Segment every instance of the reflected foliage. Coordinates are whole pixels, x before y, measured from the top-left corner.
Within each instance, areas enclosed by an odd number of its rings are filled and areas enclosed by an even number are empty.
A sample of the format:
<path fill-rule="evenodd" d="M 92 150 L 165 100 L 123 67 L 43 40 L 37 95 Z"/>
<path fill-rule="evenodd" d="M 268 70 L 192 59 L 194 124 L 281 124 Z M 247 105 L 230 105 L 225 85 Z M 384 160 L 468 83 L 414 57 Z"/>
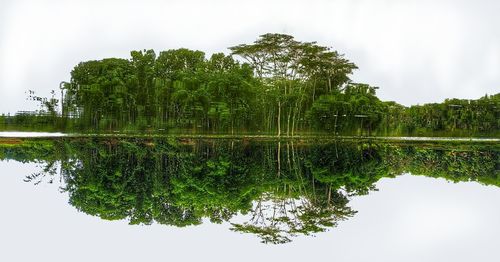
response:
<path fill-rule="evenodd" d="M 474 181 L 487 185 L 500 186 L 500 157 L 496 146 L 447 144 L 375 144 L 367 142 L 286 140 L 282 141 L 178 139 L 100 138 L 59 138 L 51 140 L 5 140 L 0 142 L 0 159 L 11 159 L 24 162 L 37 162 L 43 164 L 40 172 L 27 176 L 25 181 L 36 184 L 43 181 L 52 182 L 59 175 L 63 182 L 61 186 L 63 191 L 69 193 L 69 202 L 79 211 L 108 220 L 127 220 L 132 224 L 148 225 L 155 223 L 180 227 L 200 224 L 207 219 L 214 223 L 229 223 L 233 231 L 255 234 L 265 243 L 285 243 L 297 236 L 315 234 L 335 227 L 338 223 L 355 215 L 356 211 L 349 206 L 349 201 L 353 196 L 365 195 L 376 189 L 376 182 L 385 177 L 394 177 L 407 172 L 417 175 L 447 179 L 454 182 Z"/>

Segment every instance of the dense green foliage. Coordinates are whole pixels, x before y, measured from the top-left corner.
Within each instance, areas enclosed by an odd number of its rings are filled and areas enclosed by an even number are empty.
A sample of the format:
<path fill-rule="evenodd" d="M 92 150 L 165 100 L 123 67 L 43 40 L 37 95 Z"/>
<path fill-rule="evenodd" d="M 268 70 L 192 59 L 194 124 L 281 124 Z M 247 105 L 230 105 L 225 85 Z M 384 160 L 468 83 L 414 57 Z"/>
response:
<path fill-rule="evenodd" d="M 280 243 L 290 241 L 294 236 L 314 234 L 326 230 L 357 213 L 348 206 L 351 196 L 364 195 L 375 189 L 375 184 L 380 178 L 397 176 L 406 172 L 431 177 L 441 177 L 455 182 L 464 181 L 475 181 L 488 185 L 500 186 L 500 156 L 498 148 L 475 145 L 414 145 L 376 144 L 357 142 L 319 141 L 281 141 L 168 139 L 145 139 L 87 138 L 73 139 L 61 138 L 49 141 L 43 140 L 6 140 L 0 143 L 0 159 L 13 159 L 24 162 L 31 161 L 45 163 L 41 171 L 26 177 L 26 181 L 36 184 L 46 180 L 50 182 L 57 179 L 58 171 L 64 182 L 61 188 L 70 195 L 70 204 L 85 213 L 109 220 L 127 219 L 132 224 L 147 224 L 156 223 L 177 226 L 198 225 L 206 217 L 216 224 L 227 221 L 232 224 L 232 230 L 256 234 L 266 243 Z M 236 222 L 232 219 L 238 215 L 242 216 Z"/>
<path fill-rule="evenodd" d="M 230 47 L 231 54 L 216 53 L 207 58 L 203 52 L 183 48 L 163 51 L 157 54 L 152 50 L 132 51 L 129 59 L 110 58 L 79 63 L 71 72 L 71 81 L 60 83 L 61 99 L 43 99 L 30 92 L 30 99 L 40 102 L 42 110 L 34 114 L 19 114 L 13 117 L 0 117 L 0 128 L 21 127 L 25 129 L 46 127 L 67 131 L 90 132 L 128 131 L 148 131 L 215 133 L 259 133 L 292 136 L 299 133 L 324 132 L 331 134 L 393 135 L 432 134 L 451 131 L 454 135 L 499 135 L 500 125 L 500 94 L 475 100 L 464 100 L 452 99 L 440 104 L 406 107 L 393 102 L 381 102 L 376 95 L 376 87 L 352 82 L 350 77 L 357 66 L 337 52 L 313 42 L 301 42 L 288 35 L 280 34 L 264 34 L 253 43 Z M 58 103 L 62 110 L 57 115 Z"/>
<path fill-rule="evenodd" d="M 119 59 L 106 59 L 81 63 L 72 70 L 70 83 L 62 84 L 66 93 L 64 101 L 65 113 L 78 120 L 75 125 L 88 129 L 117 129 L 176 128 L 200 132 L 240 132 L 245 131 L 283 134 L 291 135 L 297 130 L 307 130 L 310 126 L 307 112 L 316 99 L 324 95 L 341 93 L 342 88 L 358 86 L 350 83 L 349 74 L 357 67 L 337 53 L 313 43 L 302 43 L 294 40 L 291 36 L 279 34 L 268 34 L 261 36 L 253 45 L 241 45 L 230 48 L 235 56 L 243 57 L 248 63 L 240 63 L 232 57 L 219 53 L 213 54 L 208 60 L 203 52 L 184 49 L 161 51 L 157 57 L 153 50 L 133 51 L 129 60 Z"/>
<path fill-rule="evenodd" d="M 485 96 L 477 100 L 455 99 L 447 99 L 444 103 L 428 104 L 420 106 L 413 106 L 405 110 L 405 120 L 399 121 L 407 130 L 416 132 L 435 131 L 455 131 L 469 133 L 484 133 L 491 132 L 497 135 L 500 130 L 500 93 L 492 96 Z"/>

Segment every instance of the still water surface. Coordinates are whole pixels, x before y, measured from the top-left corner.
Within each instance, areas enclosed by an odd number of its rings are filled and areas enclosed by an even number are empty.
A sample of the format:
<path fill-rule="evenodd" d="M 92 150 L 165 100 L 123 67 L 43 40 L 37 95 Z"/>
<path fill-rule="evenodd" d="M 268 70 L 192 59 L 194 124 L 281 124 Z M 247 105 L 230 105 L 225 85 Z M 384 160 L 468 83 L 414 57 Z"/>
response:
<path fill-rule="evenodd" d="M 500 242 L 500 205 L 499 152 L 496 145 L 390 144 L 320 141 L 274 141 L 166 139 L 84 139 L 20 140 L 0 146 L 0 194 L 3 210 L 0 220 L 0 261 L 104 261 L 128 261 L 165 259 L 235 261 L 275 260 L 300 261 L 328 260 L 341 261 L 499 261 L 497 249 Z"/>

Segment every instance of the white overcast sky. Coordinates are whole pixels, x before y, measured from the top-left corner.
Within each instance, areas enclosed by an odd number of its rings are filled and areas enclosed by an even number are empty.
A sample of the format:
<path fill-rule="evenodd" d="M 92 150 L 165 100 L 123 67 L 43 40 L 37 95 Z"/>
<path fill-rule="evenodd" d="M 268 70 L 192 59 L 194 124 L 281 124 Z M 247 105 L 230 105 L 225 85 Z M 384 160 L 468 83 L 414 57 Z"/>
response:
<path fill-rule="evenodd" d="M 382 100 L 393 100 L 406 105 L 439 102 L 449 97 L 472 98 L 500 92 L 500 0 L 312 0 L 266 0 L 239 1 L 233 0 L 132 1 L 76 0 L 61 1 L 37 0 L 0 0 L 0 114 L 25 109 L 34 109 L 35 105 L 25 100 L 27 90 L 32 89 L 45 96 L 52 89 L 57 89 L 60 81 L 69 79 L 69 71 L 80 61 L 110 57 L 128 58 L 130 50 L 151 48 L 158 52 L 166 49 L 184 47 L 201 50 L 209 54 L 216 52 L 228 52 L 227 47 L 238 44 L 252 42 L 260 34 L 274 32 L 292 34 L 300 41 L 315 41 L 338 50 L 360 67 L 352 77 L 356 82 L 364 82 L 380 87 L 378 94 Z"/>

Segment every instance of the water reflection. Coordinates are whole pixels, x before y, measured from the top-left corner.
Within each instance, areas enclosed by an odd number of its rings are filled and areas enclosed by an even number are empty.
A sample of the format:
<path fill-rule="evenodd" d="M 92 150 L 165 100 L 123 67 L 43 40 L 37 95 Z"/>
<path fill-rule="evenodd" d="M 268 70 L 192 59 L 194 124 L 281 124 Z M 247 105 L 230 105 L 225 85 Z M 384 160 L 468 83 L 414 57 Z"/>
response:
<path fill-rule="evenodd" d="M 349 200 L 354 196 L 364 195 L 376 189 L 374 184 L 383 177 L 393 177 L 407 172 L 432 177 L 442 177 L 454 182 L 465 181 L 475 181 L 487 185 L 500 186 L 499 168 L 500 164 L 498 150 L 493 147 L 454 144 L 450 146 L 443 144 L 421 145 L 325 141 L 280 141 L 165 139 L 60 138 L 49 140 L 11 140 L 0 147 L 0 159 L 13 159 L 24 162 L 38 162 L 42 165 L 39 172 L 26 176 L 25 181 L 36 185 L 43 182 L 51 183 L 60 179 L 62 191 L 68 193 L 70 204 L 82 212 L 108 220 L 128 220 L 130 224 L 150 224 L 155 223 L 180 227 L 201 224 L 206 217 L 213 223 L 229 222 L 233 231 L 255 234 L 265 243 L 286 243 L 298 236 L 315 234 L 335 227 L 339 222 L 355 215 L 356 211 L 349 207 Z"/>

